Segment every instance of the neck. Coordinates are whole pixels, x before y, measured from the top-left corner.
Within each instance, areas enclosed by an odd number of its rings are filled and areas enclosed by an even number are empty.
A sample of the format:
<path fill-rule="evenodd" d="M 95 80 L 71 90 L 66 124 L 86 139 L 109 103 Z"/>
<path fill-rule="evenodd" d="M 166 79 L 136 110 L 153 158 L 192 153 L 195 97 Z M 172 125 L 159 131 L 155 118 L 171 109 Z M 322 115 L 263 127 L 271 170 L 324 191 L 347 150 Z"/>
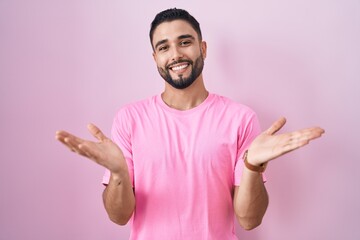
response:
<path fill-rule="evenodd" d="M 165 91 L 161 95 L 164 102 L 170 107 L 179 110 L 188 110 L 193 108 L 197 106 L 203 102 L 208 96 L 208 92 L 205 87 L 201 76 L 200 74 L 199 78 L 194 81 L 193 84 L 185 89 L 177 89 L 173 87 L 166 83 L 165 87 Z"/>

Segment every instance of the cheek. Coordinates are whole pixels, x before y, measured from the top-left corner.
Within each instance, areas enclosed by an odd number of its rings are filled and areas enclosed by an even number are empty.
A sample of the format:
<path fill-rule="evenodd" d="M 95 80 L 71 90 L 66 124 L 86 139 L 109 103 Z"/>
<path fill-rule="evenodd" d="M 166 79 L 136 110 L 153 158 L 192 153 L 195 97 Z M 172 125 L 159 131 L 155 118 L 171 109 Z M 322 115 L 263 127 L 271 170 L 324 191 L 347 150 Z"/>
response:
<path fill-rule="evenodd" d="M 165 58 L 163 57 L 157 57 L 155 60 L 156 64 L 158 67 L 165 68 L 166 64 Z"/>
<path fill-rule="evenodd" d="M 202 56 L 202 50 L 199 48 L 194 48 L 190 49 L 187 49 L 189 50 L 185 53 L 185 57 L 186 55 L 187 57 L 192 59 L 193 60 L 197 59 L 201 54 Z"/>

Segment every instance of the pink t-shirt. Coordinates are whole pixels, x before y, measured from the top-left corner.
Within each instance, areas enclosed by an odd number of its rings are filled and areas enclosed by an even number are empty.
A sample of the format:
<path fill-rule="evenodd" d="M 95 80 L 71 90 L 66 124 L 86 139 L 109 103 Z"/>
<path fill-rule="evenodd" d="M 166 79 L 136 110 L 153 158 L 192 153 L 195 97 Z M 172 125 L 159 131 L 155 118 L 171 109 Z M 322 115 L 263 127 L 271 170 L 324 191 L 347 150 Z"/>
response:
<path fill-rule="evenodd" d="M 135 192 L 136 208 L 131 220 L 131 240 L 179 240 L 220 239 L 225 240 L 236 239 L 234 227 L 233 191 L 235 185 L 239 185 L 243 166 L 242 155 L 260 131 L 259 123 L 255 114 L 250 108 L 215 94 L 209 94 L 205 101 L 193 109 L 182 111 L 168 107 L 162 100 L 160 95 L 132 104 L 127 105 L 120 109 L 115 118 L 112 130 L 112 138 L 122 150 L 127 161 L 131 179 Z M 104 185 L 108 183 L 110 172 L 106 171 L 103 181 Z"/>

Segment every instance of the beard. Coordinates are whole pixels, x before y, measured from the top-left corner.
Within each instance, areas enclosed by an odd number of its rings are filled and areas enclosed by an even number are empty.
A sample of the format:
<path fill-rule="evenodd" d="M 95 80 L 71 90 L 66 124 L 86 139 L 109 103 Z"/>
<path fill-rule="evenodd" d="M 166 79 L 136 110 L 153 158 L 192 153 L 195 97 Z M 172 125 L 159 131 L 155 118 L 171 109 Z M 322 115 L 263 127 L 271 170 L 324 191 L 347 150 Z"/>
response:
<path fill-rule="evenodd" d="M 202 72 L 204 65 L 204 59 L 202 55 L 202 54 L 195 60 L 195 64 L 193 61 L 189 60 L 181 60 L 174 62 L 173 62 L 165 67 L 165 69 L 158 67 L 158 71 L 162 78 L 173 87 L 177 89 L 184 89 L 190 86 L 199 76 Z M 172 78 L 170 74 L 170 67 L 175 64 L 181 63 L 185 62 L 189 64 L 192 68 L 191 72 L 189 76 L 184 78 L 183 75 L 179 75 L 179 78 L 177 79 Z"/>

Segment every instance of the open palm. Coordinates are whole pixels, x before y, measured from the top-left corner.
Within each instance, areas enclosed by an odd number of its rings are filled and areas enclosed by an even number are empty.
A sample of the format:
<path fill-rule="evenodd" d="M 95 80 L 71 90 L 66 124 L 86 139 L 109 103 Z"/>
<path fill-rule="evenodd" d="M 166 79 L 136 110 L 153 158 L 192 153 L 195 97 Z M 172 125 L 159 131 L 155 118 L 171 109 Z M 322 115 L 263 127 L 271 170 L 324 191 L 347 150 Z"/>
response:
<path fill-rule="evenodd" d="M 310 141 L 319 137 L 324 133 L 324 130 L 318 127 L 308 128 L 288 133 L 281 134 L 275 135 L 286 123 L 286 119 L 282 117 L 280 119 L 273 123 L 271 127 L 259 135 L 252 143 L 249 149 L 248 154 L 248 161 L 255 165 L 260 165 L 265 163 L 284 154 L 299 148 L 309 143 Z"/>
<path fill-rule="evenodd" d="M 88 141 L 75 136 L 72 134 L 65 131 L 60 131 L 56 132 L 56 138 L 71 150 L 94 161 L 108 169 L 113 173 L 118 173 L 123 170 L 127 170 L 127 166 L 122 152 L 118 146 L 112 141 L 103 134 L 99 128 L 92 124 L 89 124 L 88 127 L 89 132 L 96 138 L 99 140 L 98 142 Z"/>

